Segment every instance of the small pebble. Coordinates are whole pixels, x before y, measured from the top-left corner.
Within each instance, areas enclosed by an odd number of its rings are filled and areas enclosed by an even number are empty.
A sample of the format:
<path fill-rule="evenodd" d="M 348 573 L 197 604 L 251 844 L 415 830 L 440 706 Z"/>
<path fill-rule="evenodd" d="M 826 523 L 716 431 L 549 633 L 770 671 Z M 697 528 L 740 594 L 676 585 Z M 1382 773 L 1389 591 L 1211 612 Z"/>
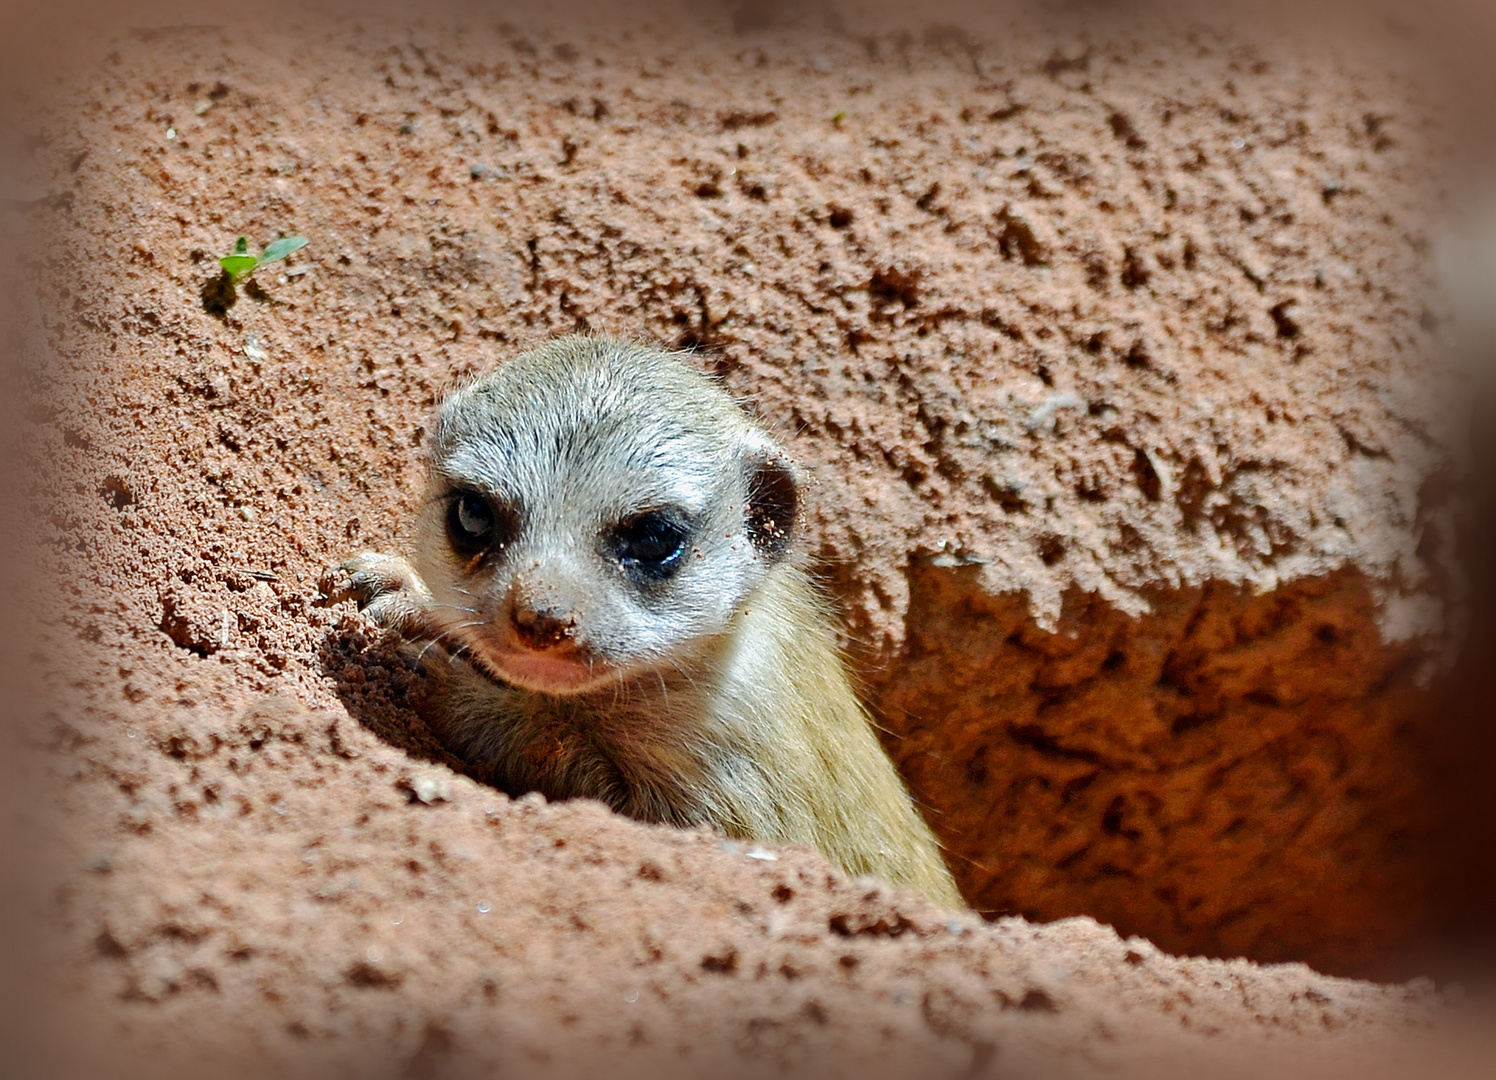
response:
<path fill-rule="evenodd" d="M 428 773 L 415 776 L 409 782 L 410 789 L 415 798 L 425 804 L 430 805 L 440 801 L 448 801 L 450 794 L 450 786 L 446 777 L 435 773 Z"/>

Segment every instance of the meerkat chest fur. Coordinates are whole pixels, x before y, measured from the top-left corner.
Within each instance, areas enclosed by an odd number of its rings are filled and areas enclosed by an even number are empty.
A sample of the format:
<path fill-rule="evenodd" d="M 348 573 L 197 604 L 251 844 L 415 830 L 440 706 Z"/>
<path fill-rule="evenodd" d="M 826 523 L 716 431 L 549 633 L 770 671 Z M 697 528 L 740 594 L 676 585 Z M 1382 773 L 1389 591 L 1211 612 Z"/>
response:
<path fill-rule="evenodd" d="M 671 354 L 598 338 L 571 336 L 521 355 L 446 399 L 435 423 L 429 484 L 414 531 L 415 565 L 369 552 L 344 564 L 371 615 L 421 641 L 432 682 L 430 720 L 438 735 L 482 776 L 511 793 L 537 790 L 552 798 L 591 797 L 643 821 L 714 825 L 734 837 L 814 846 L 847 871 L 917 888 L 947 905 L 961 903 L 936 844 L 876 738 L 844 670 L 826 609 L 796 556 L 801 479 L 785 452 L 714 382 Z"/>

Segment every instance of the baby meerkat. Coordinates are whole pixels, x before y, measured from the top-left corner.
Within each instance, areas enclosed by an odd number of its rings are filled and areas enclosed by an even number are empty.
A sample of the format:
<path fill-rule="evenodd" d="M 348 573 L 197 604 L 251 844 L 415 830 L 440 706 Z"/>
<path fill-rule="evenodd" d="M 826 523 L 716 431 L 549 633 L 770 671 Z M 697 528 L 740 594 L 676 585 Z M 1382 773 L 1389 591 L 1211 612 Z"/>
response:
<path fill-rule="evenodd" d="M 435 734 L 482 776 L 513 795 L 535 790 L 553 799 L 587 796 L 641 821 L 715 826 L 731 837 L 815 847 L 851 875 L 872 875 L 958 908 L 962 902 L 934 839 L 878 741 L 843 667 L 826 608 L 795 556 L 800 483 L 795 466 L 720 386 L 673 355 L 600 338 L 573 335 L 521 355 L 446 399 L 434 426 L 429 484 L 414 530 L 415 561 L 366 551 L 335 567 L 323 587 L 330 601 L 353 598 L 374 621 L 424 645 Z"/>

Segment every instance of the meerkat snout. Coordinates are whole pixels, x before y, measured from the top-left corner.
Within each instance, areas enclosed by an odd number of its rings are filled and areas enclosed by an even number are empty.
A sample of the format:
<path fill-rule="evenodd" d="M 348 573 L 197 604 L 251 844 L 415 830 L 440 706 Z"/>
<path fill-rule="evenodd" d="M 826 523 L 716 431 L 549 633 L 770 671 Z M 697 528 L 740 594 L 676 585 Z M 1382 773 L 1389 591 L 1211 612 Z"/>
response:
<path fill-rule="evenodd" d="M 553 597 L 545 591 L 538 591 L 533 587 L 516 589 L 509 614 L 516 633 L 526 647 L 535 650 L 551 649 L 571 641 L 575 635 L 580 614 L 577 608 Z"/>
<path fill-rule="evenodd" d="M 875 874 L 956 907 L 961 901 L 935 843 L 876 738 L 838 655 L 827 611 L 796 557 L 802 491 L 798 472 L 784 451 L 721 387 L 674 355 L 603 339 L 570 337 L 521 355 L 446 399 L 434 424 L 428 491 L 414 529 L 415 563 L 367 552 L 336 567 L 346 583 L 328 586 L 329 596 L 352 596 L 374 618 L 420 642 L 433 687 L 430 724 L 451 749 L 497 786 L 516 794 L 596 798 L 642 821 L 714 825 L 734 837 L 815 846 L 851 874 Z"/>

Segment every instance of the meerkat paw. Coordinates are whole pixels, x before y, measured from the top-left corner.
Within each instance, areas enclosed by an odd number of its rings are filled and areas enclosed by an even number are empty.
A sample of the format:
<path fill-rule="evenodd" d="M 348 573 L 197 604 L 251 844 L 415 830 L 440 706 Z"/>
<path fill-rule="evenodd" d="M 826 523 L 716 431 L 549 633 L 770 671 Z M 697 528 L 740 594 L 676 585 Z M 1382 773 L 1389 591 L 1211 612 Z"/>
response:
<path fill-rule="evenodd" d="M 328 606 L 347 600 L 354 600 L 359 610 L 380 626 L 401 631 L 418 631 L 432 608 L 432 597 L 421 578 L 404 558 L 373 552 L 362 552 L 328 569 L 321 578 L 322 603 Z"/>

